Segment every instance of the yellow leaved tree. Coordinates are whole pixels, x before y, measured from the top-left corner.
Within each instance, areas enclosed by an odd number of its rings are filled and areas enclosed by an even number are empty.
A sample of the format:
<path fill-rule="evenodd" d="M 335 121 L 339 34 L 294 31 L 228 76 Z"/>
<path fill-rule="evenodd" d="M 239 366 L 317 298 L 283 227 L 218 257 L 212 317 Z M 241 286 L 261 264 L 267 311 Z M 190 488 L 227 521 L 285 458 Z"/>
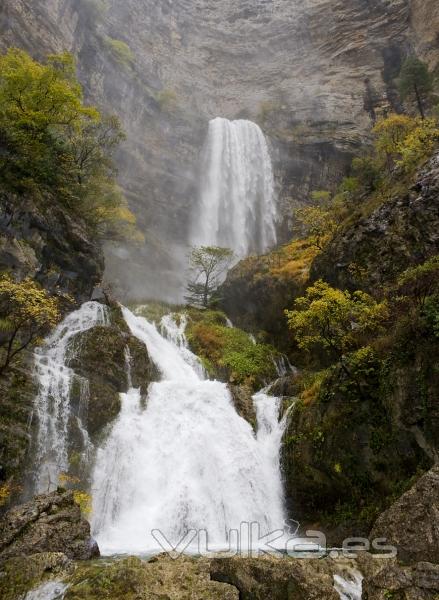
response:
<path fill-rule="evenodd" d="M 34 281 L 28 278 L 20 282 L 15 281 L 12 277 L 6 274 L 0 277 L 0 375 L 4 373 L 13 363 L 17 356 L 32 345 L 41 343 L 42 339 L 58 322 L 60 317 L 59 302 L 57 298 L 52 297 Z"/>

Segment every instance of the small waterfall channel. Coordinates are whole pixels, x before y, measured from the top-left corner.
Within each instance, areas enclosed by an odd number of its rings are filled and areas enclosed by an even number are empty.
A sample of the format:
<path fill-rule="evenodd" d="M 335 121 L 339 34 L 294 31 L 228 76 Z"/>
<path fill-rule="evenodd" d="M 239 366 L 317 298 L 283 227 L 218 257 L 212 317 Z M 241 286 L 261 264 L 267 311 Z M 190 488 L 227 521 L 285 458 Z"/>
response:
<path fill-rule="evenodd" d="M 88 396 L 88 381 L 77 377 L 72 369 L 66 366 L 79 350 L 75 339 L 77 335 L 99 325 L 108 325 L 108 308 L 96 302 L 87 302 L 66 317 L 47 340 L 45 345 L 35 353 L 35 372 L 38 383 L 38 392 L 35 404 L 35 410 L 38 422 L 38 430 L 36 444 L 36 474 L 34 483 L 35 491 L 41 493 L 56 489 L 60 474 L 68 470 L 69 465 L 68 450 L 69 434 L 73 420 L 83 439 L 83 453 L 90 452 L 90 443 L 83 419 L 87 412 Z M 80 387 L 80 405 L 74 411 L 71 403 L 72 387 L 76 383 Z"/>

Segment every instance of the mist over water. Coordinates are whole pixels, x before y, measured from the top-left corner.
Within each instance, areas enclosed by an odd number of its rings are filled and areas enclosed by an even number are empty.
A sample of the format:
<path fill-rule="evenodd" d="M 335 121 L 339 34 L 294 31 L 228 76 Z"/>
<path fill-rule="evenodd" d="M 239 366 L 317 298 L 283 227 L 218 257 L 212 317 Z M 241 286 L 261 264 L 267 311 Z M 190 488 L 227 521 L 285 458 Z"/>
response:
<path fill-rule="evenodd" d="M 230 121 L 223 118 L 217 118 L 210 121 L 202 168 L 201 185 L 199 200 L 194 211 L 191 232 L 191 244 L 196 245 L 213 245 L 231 248 L 239 259 L 255 252 L 261 255 L 277 243 L 276 224 L 278 216 L 275 198 L 272 164 L 266 140 L 259 126 L 251 121 L 243 120 Z"/>

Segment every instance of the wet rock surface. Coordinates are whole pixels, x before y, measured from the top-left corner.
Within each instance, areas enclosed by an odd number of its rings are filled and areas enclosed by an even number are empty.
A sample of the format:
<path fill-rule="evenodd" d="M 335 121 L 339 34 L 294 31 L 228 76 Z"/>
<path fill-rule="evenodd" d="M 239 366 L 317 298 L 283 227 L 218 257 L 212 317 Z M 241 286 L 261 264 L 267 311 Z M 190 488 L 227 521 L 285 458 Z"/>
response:
<path fill-rule="evenodd" d="M 371 532 L 371 538 L 386 538 L 388 542 L 396 546 L 399 560 L 409 563 L 420 562 L 439 563 L 439 465 L 436 466 L 420 478 L 412 488 L 404 494 L 386 511 L 378 518 Z"/>
<path fill-rule="evenodd" d="M 131 334 L 122 316 L 119 305 L 114 305 L 110 312 L 110 323 L 105 326 L 95 327 L 76 336 L 72 343 L 76 350 L 72 355 L 69 365 L 79 377 L 84 379 L 87 383 L 89 396 L 87 409 L 86 424 L 87 431 L 93 439 L 105 430 L 106 426 L 118 416 L 121 406 L 120 394 L 128 392 L 130 385 L 136 388 L 140 388 L 142 394 L 146 396 L 149 384 L 158 378 L 157 372 L 150 359 L 146 346 Z M 81 394 L 80 378 L 73 390 L 72 403 L 79 403 Z"/>
<path fill-rule="evenodd" d="M 256 413 L 252 397 L 254 392 L 246 385 L 229 385 L 229 386 L 237 413 L 255 428 L 256 426 Z"/>
<path fill-rule="evenodd" d="M 99 556 L 99 550 L 97 544 L 90 536 L 90 525 L 81 515 L 80 507 L 75 503 L 72 492 L 57 491 L 53 493 L 39 496 L 23 505 L 14 507 L 5 514 L 0 523 L 0 563 L 10 558 L 25 556 L 41 553 L 63 553 L 70 559 L 85 560 Z"/>

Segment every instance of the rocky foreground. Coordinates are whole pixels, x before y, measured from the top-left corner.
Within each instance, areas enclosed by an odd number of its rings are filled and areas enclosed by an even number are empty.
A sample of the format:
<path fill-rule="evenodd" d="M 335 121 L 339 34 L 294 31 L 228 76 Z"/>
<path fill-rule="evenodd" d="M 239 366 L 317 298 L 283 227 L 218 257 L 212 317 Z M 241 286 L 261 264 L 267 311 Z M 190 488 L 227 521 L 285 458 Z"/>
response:
<path fill-rule="evenodd" d="M 369 537 L 373 540 L 385 538 L 397 548 L 397 558 L 384 558 L 382 554 L 364 552 L 348 557 L 340 551 L 321 558 L 305 558 L 274 556 L 258 558 L 197 558 L 181 557 L 174 559 L 165 554 L 146 559 L 135 557 L 98 559 L 99 551 L 90 534 L 89 524 L 82 516 L 71 492 L 60 491 L 37 497 L 32 501 L 10 510 L 0 522 L 0 597 L 9 600 L 63 597 L 67 600 L 113 599 L 140 600 L 211 600 L 222 599 L 269 600 L 336 600 L 340 597 L 337 586 L 340 581 L 353 582 L 363 577 L 363 598 L 370 600 L 437 600 L 439 593 L 439 464 L 426 474 L 387 511 L 379 517 Z"/>

